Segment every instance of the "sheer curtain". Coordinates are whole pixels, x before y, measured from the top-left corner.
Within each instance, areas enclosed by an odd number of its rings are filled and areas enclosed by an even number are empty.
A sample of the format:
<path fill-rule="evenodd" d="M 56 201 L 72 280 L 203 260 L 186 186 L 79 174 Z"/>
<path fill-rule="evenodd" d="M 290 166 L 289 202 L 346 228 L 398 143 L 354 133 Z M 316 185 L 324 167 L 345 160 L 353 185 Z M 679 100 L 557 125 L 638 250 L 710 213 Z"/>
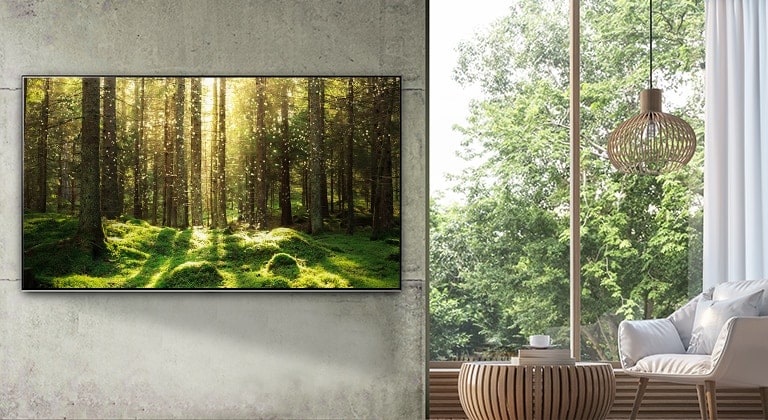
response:
<path fill-rule="evenodd" d="M 768 0 L 706 0 L 706 126 L 705 133 L 703 283 L 705 288 L 727 281 L 768 278 Z"/>

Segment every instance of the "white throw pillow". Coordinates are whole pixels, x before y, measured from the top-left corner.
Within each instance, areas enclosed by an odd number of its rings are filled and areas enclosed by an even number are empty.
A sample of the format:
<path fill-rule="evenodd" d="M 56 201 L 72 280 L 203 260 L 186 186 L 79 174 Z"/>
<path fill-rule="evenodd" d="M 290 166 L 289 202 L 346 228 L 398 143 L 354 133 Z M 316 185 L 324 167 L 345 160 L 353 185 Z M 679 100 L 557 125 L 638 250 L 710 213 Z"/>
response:
<path fill-rule="evenodd" d="M 651 354 L 683 354 L 685 350 L 675 327 L 668 318 L 661 319 L 637 320 L 625 320 L 620 323 L 618 330 L 622 366 L 626 368 L 633 366 L 640 360 Z"/>
<path fill-rule="evenodd" d="M 714 288 L 710 288 L 692 299 L 680 308 L 667 317 L 676 328 L 683 344 L 687 347 L 690 344 L 696 310 L 698 303 L 701 299 L 713 300 L 712 292 Z"/>
<path fill-rule="evenodd" d="M 731 281 L 717 285 L 713 292 L 713 300 L 719 300 L 728 299 L 749 294 L 758 290 L 764 290 L 763 297 L 759 304 L 760 316 L 768 315 L 768 279 L 764 279 L 762 280 Z"/>
<path fill-rule="evenodd" d="M 691 341 L 687 352 L 693 354 L 711 354 L 720 331 L 729 318 L 739 316 L 756 316 L 760 313 L 758 306 L 762 298 L 763 290 L 759 290 L 750 294 L 725 300 L 714 300 L 702 299 L 698 301 L 693 327 Z"/>

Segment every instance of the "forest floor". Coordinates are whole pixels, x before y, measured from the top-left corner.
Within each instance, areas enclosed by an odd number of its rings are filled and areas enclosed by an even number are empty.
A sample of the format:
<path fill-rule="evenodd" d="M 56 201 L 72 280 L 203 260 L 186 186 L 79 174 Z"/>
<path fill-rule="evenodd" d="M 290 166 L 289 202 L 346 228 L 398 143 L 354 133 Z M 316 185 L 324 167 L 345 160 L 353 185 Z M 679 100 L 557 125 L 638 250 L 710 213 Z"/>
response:
<path fill-rule="evenodd" d="M 25 283 L 33 275 L 35 288 L 74 288 L 78 289 L 145 288 L 216 289 L 222 288 L 259 289 L 329 288 L 334 289 L 397 289 L 400 285 L 400 251 L 399 234 L 383 240 L 370 240 L 370 228 L 361 228 L 353 235 L 337 232 L 309 235 L 291 228 L 278 228 L 268 231 L 196 228 L 180 229 L 153 226 L 142 220 L 126 218 L 118 221 L 104 221 L 104 227 L 108 242 L 106 256 L 97 259 L 79 249 L 72 240 L 77 230 L 78 217 L 48 213 L 25 213 L 23 235 Z"/>

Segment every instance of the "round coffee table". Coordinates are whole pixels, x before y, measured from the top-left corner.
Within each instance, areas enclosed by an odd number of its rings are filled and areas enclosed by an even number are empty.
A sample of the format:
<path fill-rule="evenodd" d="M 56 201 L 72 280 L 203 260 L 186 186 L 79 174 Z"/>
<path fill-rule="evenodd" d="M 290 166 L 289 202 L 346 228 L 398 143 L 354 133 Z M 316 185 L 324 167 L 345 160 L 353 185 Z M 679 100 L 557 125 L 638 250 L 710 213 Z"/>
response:
<path fill-rule="evenodd" d="M 607 363 L 597 363 L 579 362 L 574 365 L 513 365 L 508 362 L 473 362 L 462 364 L 459 375 L 458 390 L 461 403 L 465 413 L 471 420 L 492 419 L 583 419 L 587 420 L 604 419 L 612 406 L 615 395 L 615 379 L 612 367 Z"/>

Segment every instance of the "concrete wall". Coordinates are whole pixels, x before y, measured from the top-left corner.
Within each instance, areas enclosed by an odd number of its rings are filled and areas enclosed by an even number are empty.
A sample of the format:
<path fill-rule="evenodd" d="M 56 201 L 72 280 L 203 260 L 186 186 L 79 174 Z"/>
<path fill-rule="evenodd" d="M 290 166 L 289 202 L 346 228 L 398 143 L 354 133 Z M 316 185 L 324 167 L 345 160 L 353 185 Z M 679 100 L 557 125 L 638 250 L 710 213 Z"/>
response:
<path fill-rule="evenodd" d="M 425 411 L 426 151 L 426 5 L 424 0 L 269 0 L 257 1 L 209 0 L 127 1 L 3 0 L 0 4 L 0 266 L 0 418 L 26 417 L 251 418 L 422 418 Z M 403 291 L 392 293 L 222 293 L 20 293 L 21 204 L 21 76 L 27 74 L 74 75 L 90 74 L 227 75 L 350 75 L 382 74 L 403 76 Z"/>

